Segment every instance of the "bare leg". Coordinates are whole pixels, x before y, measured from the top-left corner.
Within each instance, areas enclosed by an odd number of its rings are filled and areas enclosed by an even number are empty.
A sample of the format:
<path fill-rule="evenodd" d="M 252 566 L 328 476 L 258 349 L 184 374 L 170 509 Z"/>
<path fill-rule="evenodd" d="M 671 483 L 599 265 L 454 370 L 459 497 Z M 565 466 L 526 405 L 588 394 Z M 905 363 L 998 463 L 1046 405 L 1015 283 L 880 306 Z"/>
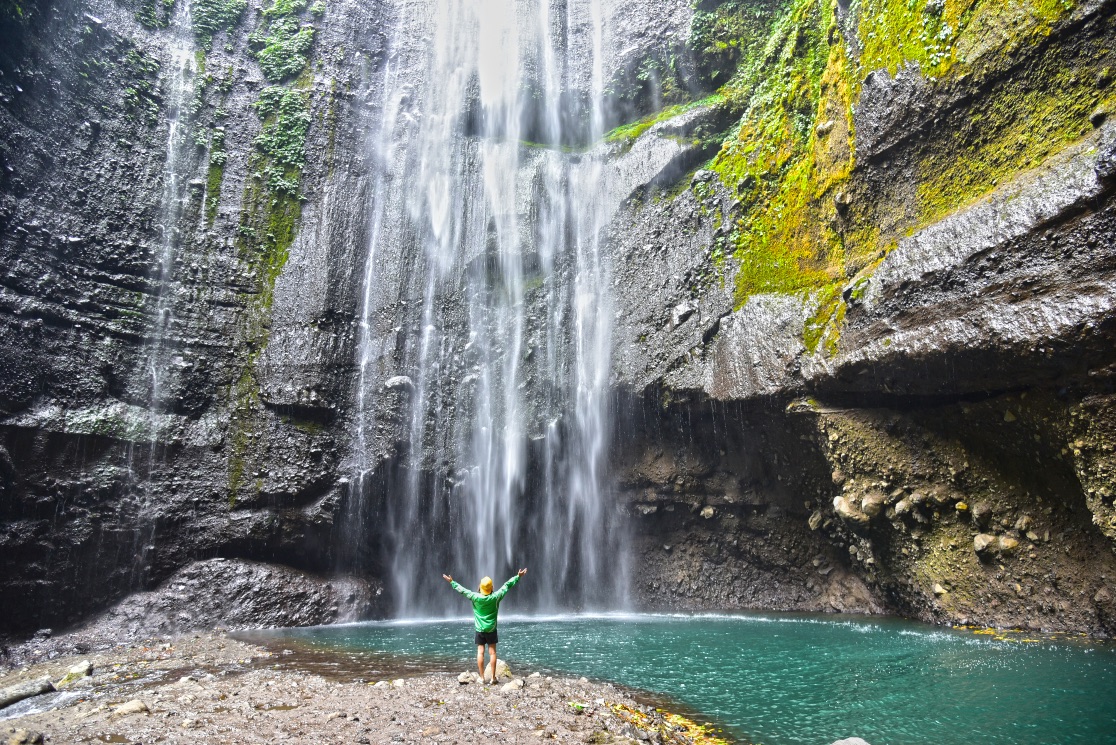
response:
<path fill-rule="evenodd" d="M 497 679 L 496 671 L 497 657 L 497 644 L 489 644 L 488 647 L 490 658 L 490 673 L 493 684 L 495 684 Z"/>
<path fill-rule="evenodd" d="M 484 674 L 484 645 L 477 645 L 477 664 L 478 674 L 482 679 Z"/>

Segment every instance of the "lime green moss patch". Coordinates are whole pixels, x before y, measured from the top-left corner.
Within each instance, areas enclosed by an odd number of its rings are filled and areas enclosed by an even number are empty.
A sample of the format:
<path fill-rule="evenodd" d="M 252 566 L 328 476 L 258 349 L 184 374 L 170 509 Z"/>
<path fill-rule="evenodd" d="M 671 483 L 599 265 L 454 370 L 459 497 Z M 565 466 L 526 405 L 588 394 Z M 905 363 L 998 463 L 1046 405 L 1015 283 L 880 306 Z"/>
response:
<path fill-rule="evenodd" d="M 716 93 L 699 100 L 667 107 L 658 112 L 633 123 L 618 126 L 604 136 L 605 142 L 620 142 L 629 143 L 636 139 L 651 127 L 660 122 L 668 120 L 701 106 L 713 106 L 723 103 L 725 98 L 722 94 Z"/>
<path fill-rule="evenodd" d="M 757 59 L 744 59 L 736 78 L 721 91 L 728 97 L 744 100 L 744 114 L 735 136 L 726 141 L 711 165 L 728 187 L 734 190 L 744 209 L 732 230 L 733 256 L 738 267 L 735 289 L 736 307 L 742 306 L 752 294 L 771 292 L 796 294 L 824 287 L 841 277 L 846 246 L 831 226 L 836 215 L 835 198 L 852 169 L 852 123 L 847 63 L 842 43 L 830 44 L 830 29 L 835 22 L 831 6 L 811 0 L 800 0 L 773 26 L 770 40 Z"/>
<path fill-rule="evenodd" d="M 861 0 L 858 35 L 862 45 L 861 73 L 885 68 L 893 76 L 902 65 L 916 63 L 924 75 L 935 78 L 945 75 L 956 65 L 972 62 L 975 57 L 993 50 L 1002 53 L 1034 42 L 1037 37 L 1048 35 L 1056 22 L 1076 6 L 1078 0 Z"/>
<path fill-rule="evenodd" d="M 1116 62 L 1116 58 L 1109 52 L 1093 55 L 1073 67 L 1060 65 L 1061 60 L 1049 60 L 1034 77 L 1003 82 L 996 95 L 974 102 L 957 128 L 952 150 L 934 149 L 925 153 L 919 164 L 918 209 L 919 226 L 926 225 L 988 193 L 998 185 L 1035 166 L 1091 131 L 1090 115 L 1098 109 L 1111 109 L 1116 101 L 1116 93 L 1110 87 L 1098 88 L 1096 81 L 1104 79 L 1106 66 Z"/>

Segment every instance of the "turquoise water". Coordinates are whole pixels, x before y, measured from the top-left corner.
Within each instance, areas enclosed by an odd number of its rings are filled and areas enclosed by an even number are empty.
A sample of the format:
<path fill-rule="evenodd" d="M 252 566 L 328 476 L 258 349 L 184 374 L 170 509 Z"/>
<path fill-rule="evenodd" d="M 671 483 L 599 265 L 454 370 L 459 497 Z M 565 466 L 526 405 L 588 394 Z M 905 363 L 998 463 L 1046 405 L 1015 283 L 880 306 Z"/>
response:
<path fill-rule="evenodd" d="M 723 726 L 738 738 L 766 745 L 826 745 L 840 738 L 860 736 L 873 745 L 1116 744 L 1116 648 L 1109 644 L 1048 640 L 1037 643 L 999 641 L 967 632 L 937 629 L 901 621 L 797 616 L 672 616 L 634 615 L 553 619 L 501 618 L 499 654 L 517 671 L 547 670 L 607 680 L 661 694 Z M 379 658 L 386 652 L 411 669 L 467 670 L 476 667 L 470 619 L 454 621 L 367 624 L 282 630 L 275 633 L 347 653 Z"/>

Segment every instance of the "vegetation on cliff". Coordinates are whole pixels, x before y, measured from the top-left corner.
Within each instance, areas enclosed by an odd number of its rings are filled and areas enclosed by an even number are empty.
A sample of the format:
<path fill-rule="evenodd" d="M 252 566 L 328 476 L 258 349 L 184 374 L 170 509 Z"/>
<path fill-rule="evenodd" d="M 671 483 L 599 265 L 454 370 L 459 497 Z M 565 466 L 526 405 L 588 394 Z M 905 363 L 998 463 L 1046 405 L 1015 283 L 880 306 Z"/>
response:
<path fill-rule="evenodd" d="M 736 307 L 760 292 L 809 296 L 816 310 L 804 333 L 807 348 L 836 352 L 846 304 L 899 239 L 988 193 L 1000 183 L 1033 166 L 1088 132 L 1111 104 L 1112 54 L 1075 38 L 1070 0 L 868 0 L 846 7 L 830 0 L 704 1 L 696 3 L 691 42 L 707 87 L 715 88 L 721 105 L 739 113 L 739 121 L 709 165 L 739 203 L 718 256 L 731 261 Z M 894 112 L 893 128 L 908 128 L 885 156 L 865 148 L 861 122 L 866 80 L 872 75 L 916 81 L 924 109 Z M 617 139 L 637 136 L 655 122 L 683 111 L 677 106 L 611 133 Z M 1106 27 L 1093 34 L 1111 39 Z M 913 187 L 912 197 L 900 185 Z"/>
<path fill-rule="evenodd" d="M 306 144 L 312 120 L 312 76 L 307 68 L 314 37 L 314 27 L 304 16 L 321 17 L 325 7 L 319 2 L 308 9 L 306 0 L 276 0 L 264 12 L 259 26 L 249 37 L 249 48 L 265 77 L 280 84 L 264 88 L 253 106 L 263 125 L 249 160 L 250 176 L 244 192 L 236 245 L 241 259 L 248 268 L 253 285 L 241 333 L 247 352 L 245 366 L 230 391 L 233 409 L 230 436 L 232 446 L 229 463 L 229 504 L 235 503 L 240 489 L 246 485 L 246 477 L 261 425 L 255 366 L 268 340 L 274 286 L 285 265 L 301 219 L 303 198 L 300 188 L 306 157 Z M 281 82 L 298 75 L 292 82 Z M 255 492 L 261 487 L 257 478 Z"/>

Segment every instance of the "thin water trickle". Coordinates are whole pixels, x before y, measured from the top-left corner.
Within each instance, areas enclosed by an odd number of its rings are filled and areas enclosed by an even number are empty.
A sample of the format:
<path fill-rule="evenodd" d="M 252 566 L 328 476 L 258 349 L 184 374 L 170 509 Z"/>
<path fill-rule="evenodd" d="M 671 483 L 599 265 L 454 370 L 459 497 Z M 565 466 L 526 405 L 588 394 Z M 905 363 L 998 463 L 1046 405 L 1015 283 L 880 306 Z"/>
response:
<path fill-rule="evenodd" d="M 573 157 L 562 152 L 563 121 L 581 121 L 580 132 L 598 140 L 602 132 L 602 15 L 599 1 L 555 5 L 547 0 L 434 0 L 400 5 L 391 60 L 385 69 L 382 126 L 372 149 L 378 173 L 365 278 L 353 464 L 353 509 L 369 514 L 372 491 L 381 490 L 386 524 L 381 530 L 396 612 L 403 616 L 448 612 L 458 606 L 439 578 L 450 571 L 470 585 L 486 573 L 500 579 L 525 564 L 547 577 L 547 583 L 517 591 L 534 608 L 617 605 L 623 550 L 602 462 L 611 420 L 606 391 L 610 350 L 608 271 L 599 238 L 605 223 L 603 163 L 591 152 Z M 376 404 L 393 396 L 405 415 L 394 443 L 390 423 L 376 421 Z M 570 96 L 575 65 L 588 65 L 588 88 Z M 588 33 L 589 60 L 571 59 L 571 43 Z M 392 72 L 404 58 L 406 77 Z M 371 539 L 365 530 L 348 541 Z M 375 469 L 389 459 L 393 468 Z"/>
<path fill-rule="evenodd" d="M 168 103 L 166 152 L 160 208 L 158 261 L 149 275 L 154 289 L 151 323 L 134 377 L 135 399 L 143 404 L 143 421 L 139 423 L 141 437 L 131 439 L 127 448 L 126 465 L 129 482 L 135 486 L 139 501 L 129 522 L 136 524 L 131 580 L 132 588 L 143 587 L 149 569 L 156 522 L 148 513 L 150 505 L 150 477 L 157 468 L 164 439 L 163 425 L 169 393 L 165 390 L 168 379 L 173 376 L 179 353 L 172 341 L 176 333 L 174 266 L 180 250 L 185 203 L 188 197 L 187 186 L 193 167 L 187 154 L 189 148 L 186 106 L 192 94 L 193 82 L 196 74 L 189 2 L 177 3 L 167 32 L 170 36 L 166 99 Z"/>

